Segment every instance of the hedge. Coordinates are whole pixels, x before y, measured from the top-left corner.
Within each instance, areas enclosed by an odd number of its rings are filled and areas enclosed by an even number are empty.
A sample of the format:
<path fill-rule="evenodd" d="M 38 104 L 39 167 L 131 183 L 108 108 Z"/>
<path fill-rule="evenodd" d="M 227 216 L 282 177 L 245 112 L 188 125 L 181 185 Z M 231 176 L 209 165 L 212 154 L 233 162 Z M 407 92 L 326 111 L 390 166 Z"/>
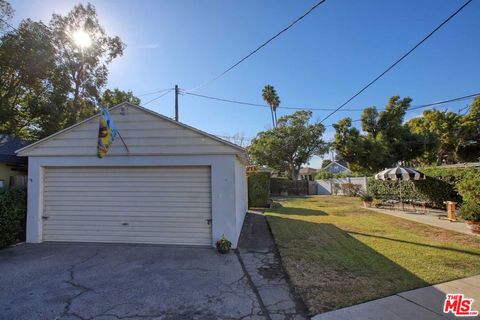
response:
<path fill-rule="evenodd" d="M 248 203 L 249 207 L 266 207 L 268 206 L 270 191 L 270 172 L 255 172 L 248 175 Z"/>
<path fill-rule="evenodd" d="M 13 188 L 4 188 L 0 190 L 0 249 L 14 243 L 23 240 L 24 236 L 24 226 L 26 214 L 26 193 L 23 189 Z"/>
<path fill-rule="evenodd" d="M 428 177 L 424 180 L 410 181 L 401 181 L 402 197 L 405 199 L 417 199 L 425 201 L 430 206 L 436 208 L 444 208 L 445 206 L 444 201 L 452 201 L 461 202 L 461 198 L 452 185 L 442 180 L 436 178 Z M 371 177 L 368 181 L 368 191 L 377 199 L 381 198 L 386 195 L 392 196 L 398 198 L 400 197 L 399 181 L 390 181 L 376 180 Z"/>
<path fill-rule="evenodd" d="M 465 171 L 462 178 L 457 183 L 455 187 L 458 192 L 462 197 L 464 201 L 467 201 L 473 203 L 480 204 L 480 171 L 471 169 Z"/>

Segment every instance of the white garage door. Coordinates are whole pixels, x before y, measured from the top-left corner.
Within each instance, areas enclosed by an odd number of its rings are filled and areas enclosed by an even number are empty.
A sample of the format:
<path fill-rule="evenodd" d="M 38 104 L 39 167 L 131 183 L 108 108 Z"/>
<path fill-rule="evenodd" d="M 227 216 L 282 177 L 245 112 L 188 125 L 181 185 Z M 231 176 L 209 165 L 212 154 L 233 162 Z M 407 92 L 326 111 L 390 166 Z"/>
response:
<path fill-rule="evenodd" d="M 54 168 L 45 168 L 44 187 L 43 241 L 99 242 L 211 245 L 211 188 L 210 167 L 204 167 L 70 167 Z"/>

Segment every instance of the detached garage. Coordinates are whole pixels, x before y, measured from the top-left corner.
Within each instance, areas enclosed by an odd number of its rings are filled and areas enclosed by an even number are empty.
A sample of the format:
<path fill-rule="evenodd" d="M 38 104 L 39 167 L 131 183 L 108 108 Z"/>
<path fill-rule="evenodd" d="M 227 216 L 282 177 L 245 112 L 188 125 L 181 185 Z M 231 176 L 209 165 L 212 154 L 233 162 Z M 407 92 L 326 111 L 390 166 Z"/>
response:
<path fill-rule="evenodd" d="M 110 110 L 111 116 L 127 147 L 117 137 L 105 158 L 97 158 L 98 116 L 95 116 L 17 151 L 18 156 L 29 156 L 28 210 L 27 219 L 27 242 L 37 243 L 45 241 L 173 244 L 211 246 L 223 235 L 236 246 L 247 208 L 246 180 L 245 169 L 247 158 L 243 148 L 139 106 L 123 103 Z"/>

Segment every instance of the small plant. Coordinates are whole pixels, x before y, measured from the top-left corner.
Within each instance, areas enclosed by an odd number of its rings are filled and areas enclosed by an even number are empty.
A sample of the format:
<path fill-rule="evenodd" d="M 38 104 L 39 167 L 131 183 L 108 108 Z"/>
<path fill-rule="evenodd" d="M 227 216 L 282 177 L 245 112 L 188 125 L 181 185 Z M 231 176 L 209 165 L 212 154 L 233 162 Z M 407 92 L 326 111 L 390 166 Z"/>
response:
<path fill-rule="evenodd" d="M 361 200 L 365 202 L 372 202 L 373 200 L 373 196 L 371 194 L 367 193 L 362 193 L 360 196 Z"/>
<path fill-rule="evenodd" d="M 222 235 L 221 239 L 217 240 L 216 245 L 216 247 L 219 253 L 223 254 L 228 253 L 231 247 L 231 243 L 230 241 L 226 239 L 224 235 Z"/>
<path fill-rule="evenodd" d="M 469 221 L 480 222 L 480 204 L 472 201 L 467 201 L 462 204 L 461 209 L 461 216 L 464 220 Z"/>

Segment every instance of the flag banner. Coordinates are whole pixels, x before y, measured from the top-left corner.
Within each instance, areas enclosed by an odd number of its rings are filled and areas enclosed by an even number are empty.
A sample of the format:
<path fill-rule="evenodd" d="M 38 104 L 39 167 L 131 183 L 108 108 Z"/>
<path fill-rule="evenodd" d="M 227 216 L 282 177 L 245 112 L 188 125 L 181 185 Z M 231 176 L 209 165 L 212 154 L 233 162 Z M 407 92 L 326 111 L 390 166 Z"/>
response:
<path fill-rule="evenodd" d="M 102 159 L 107 153 L 116 136 L 118 132 L 109 113 L 108 109 L 102 107 L 99 119 L 99 127 L 97 149 L 97 156 Z"/>

